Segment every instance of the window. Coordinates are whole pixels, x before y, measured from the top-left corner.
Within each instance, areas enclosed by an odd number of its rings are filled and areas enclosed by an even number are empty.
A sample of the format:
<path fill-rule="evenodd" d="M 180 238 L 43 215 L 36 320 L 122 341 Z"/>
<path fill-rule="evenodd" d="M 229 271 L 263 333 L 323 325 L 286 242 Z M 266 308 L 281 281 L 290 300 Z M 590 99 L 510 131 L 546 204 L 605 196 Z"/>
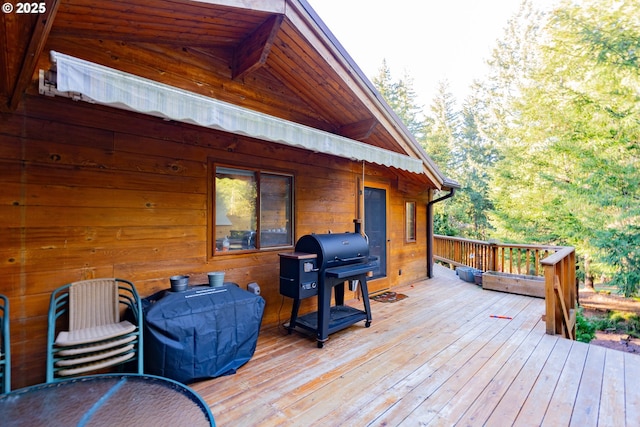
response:
<path fill-rule="evenodd" d="M 416 202 L 409 201 L 405 203 L 405 242 L 416 242 Z"/>
<path fill-rule="evenodd" d="M 215 170 L 215 217 L 214 232 L 216 253 L 229 251 L 266 249 L 274 247 L 292 246 L 292 217 L 293 208 L 292 185 L 293 177 L 289 175 L 263 172 L 257 170 L 223 167 L 217 166 Z"/>

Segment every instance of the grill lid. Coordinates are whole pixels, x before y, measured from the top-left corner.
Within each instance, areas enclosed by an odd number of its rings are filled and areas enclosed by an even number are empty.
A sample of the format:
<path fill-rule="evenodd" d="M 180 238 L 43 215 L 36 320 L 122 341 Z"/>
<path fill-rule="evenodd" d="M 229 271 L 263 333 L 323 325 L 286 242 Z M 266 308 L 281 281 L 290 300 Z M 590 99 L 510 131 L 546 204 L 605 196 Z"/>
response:
<path fill-rule="evenodd" d="M 296 244 L 295 248 L 296 252 L 303 252 L 316 254 L 318 262 L 317 265 L 320 270 L 350 264 L 367 262 L 369 255 L 369 247 L 367 242 L 361 234 L 357 233 L 332 233 L 328 234 L 313 234 L 302 236 Z"/>

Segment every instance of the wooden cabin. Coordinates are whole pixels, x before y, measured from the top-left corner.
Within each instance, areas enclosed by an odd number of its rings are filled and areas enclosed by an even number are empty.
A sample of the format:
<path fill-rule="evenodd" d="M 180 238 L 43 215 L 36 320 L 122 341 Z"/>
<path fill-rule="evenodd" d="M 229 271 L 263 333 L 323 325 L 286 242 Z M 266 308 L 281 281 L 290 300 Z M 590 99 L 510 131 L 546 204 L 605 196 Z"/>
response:
<path fill-rule="evenodd" d="M 44 381 L 47 316 L 50 293 L 64 283 L 96 277 L 119 277 L 133 281 L 143 298 L 169 286 L 170 275 L 189 274 L 191 283 L 206 283 L 207 271 L 225 271 L 225 279 L 243 288 L 255 281 L 266 301 L 263 325 L 286 321 L 292 302 L 279 294 L 279 253 L 292 250 L 298 238 L 306 234 L 354 231 L 354 219 L 363 220 L 372 253 L 380 256 L 380 268 L 369 282 L 370 292 L 413 283 L 430 275 L 428 207 L 435 191 L 455 188 L 442 174 L 305 0 L 116 0 L 105 2 L 82 0 L 47 0 L 31 13 L 0 13 L 0 198 L 2 273 L 0 292 L 11 299 L 13 389 Z M 314 302 L 308 299 L 300 310 L 312 311 Z"/>

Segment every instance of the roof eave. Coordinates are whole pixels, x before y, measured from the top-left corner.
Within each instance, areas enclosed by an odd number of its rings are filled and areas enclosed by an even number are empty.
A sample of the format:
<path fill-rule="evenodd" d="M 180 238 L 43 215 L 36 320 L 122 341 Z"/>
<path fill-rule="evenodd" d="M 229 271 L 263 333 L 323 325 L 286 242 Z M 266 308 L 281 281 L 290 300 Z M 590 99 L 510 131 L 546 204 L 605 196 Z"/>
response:
<path fill-rule="evenodd" d="M 342 63 L 342 67 L 350 72 L 351 76 L 371 105 L 381 112 L 386 122 L 382 124 L 393 131 L 398 138 L 406 154 L 421 160 L 425 167 L 425 173 L 437 188 L 443 187 L 448 180 L 442 173 L 437 166 L 424 150 L 402 121 L 389 105 L 373 84 L 357 64 L 306 0 L 287 0 L 297 11 L 306 13 L 311 22 L 315 24 L 317 34 L 324 40 L 325 46 L 333 52 L 335 57 Z"/>

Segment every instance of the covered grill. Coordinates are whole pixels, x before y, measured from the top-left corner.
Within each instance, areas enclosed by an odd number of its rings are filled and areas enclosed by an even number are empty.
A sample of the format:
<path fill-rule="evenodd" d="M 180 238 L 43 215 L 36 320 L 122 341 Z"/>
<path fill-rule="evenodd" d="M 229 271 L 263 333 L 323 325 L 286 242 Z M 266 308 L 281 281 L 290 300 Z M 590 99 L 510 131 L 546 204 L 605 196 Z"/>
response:
<path fill-rule="evenodd" d="M 311 234 L 301 237 L 296 244 L 294 253 L 280 253 L 280 293 L 294 299 L 289 327 L 289 332 L 298 327 L 315 333 L 318 346 L 321 349 L 329 334 L 345 328 L 364 319 L 366 328 L 370 326 L 371 316 L 367 285 L 367 275 L 376 268 L 376 260 L 369 257 L 368 243 L 360 233 Z M 344 282 L 348 282 L 352 285 L 359 284 L 364 304 L 364 310 L 360 310 L 344 305 Z M 318 311 L 297 318 L 301 299 L 318 295 Z M 331 306 L 331 292 L 334 288 L 335 306 Z"/>

